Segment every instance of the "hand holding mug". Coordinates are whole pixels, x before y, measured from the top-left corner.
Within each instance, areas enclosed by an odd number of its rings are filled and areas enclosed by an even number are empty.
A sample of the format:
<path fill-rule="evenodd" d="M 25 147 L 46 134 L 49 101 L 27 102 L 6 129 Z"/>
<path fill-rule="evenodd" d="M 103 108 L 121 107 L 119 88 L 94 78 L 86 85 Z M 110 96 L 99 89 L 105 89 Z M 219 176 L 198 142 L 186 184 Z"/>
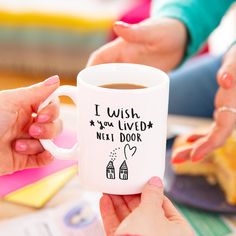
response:
<path fill-rule="evenodd" d="M 51 138 L 55 137 L 61 130 L 61 123 L 58 118 L 59 110 L 59 105 L 54 102 L 43 109 L 36 118 L 31 117 L 33 113 L 37 112 L 38 106 L 54 91 L 59 87 L 60 82 L 58 76 L 54 76 L 41 83 L 28 87 L 18 89 L 2 91 L 0 93 L 0 109 L 1 113 L 0 120 L 0 175 L 8 174 L 20 170 L 30 168 L 40 167 L 50 163 L 53 159 L 53 156 L 48 152 L 44 150 L 38 139 Z"/>
<path fill-rule="evenodd" d="M 163 186 L 160 178 L 154 177 L 143 187 L 141 195 L 129 195 L 127 196 L 111 195 L 104 194 L 100 201 L 100 205 L 101 213 L 106 233 L 107 236 L 137 235 L 144 236 L 151 236 L 155 235 L 164 236 L 192 236 L 194 235 L 193 231 L 189 225 L 179 213 L 169 199 L 164 196 L 163 191 Z"/>

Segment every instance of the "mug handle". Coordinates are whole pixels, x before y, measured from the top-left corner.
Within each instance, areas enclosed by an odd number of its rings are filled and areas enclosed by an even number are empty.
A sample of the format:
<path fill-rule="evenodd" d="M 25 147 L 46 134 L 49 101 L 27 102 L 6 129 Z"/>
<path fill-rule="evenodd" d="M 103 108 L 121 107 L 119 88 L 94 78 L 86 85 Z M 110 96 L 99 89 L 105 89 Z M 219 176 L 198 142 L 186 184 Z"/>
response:
<path fill-rule="evenodd" d="M 55 145 L 52 140 L 48 139 L 42 139 L 38 140 L 40 141 L 45 150 L 49 151 L 56 159 L 64 160 L 73 159 L 77 159 L 76 157 L 76 153 L 78 149 L 78 143 L 77 143 L 70 149 L 61 148 Z M 77 105 L 78 88 L 75 86 L 64 85 L 66 86 L 61 86 L 56 90 L 39 106 L 38 111 L 38 112 L 48 105 L 49 103 L 60 96 L 66 96 L 70 97 L 77 107 L 78 103 Z"/>

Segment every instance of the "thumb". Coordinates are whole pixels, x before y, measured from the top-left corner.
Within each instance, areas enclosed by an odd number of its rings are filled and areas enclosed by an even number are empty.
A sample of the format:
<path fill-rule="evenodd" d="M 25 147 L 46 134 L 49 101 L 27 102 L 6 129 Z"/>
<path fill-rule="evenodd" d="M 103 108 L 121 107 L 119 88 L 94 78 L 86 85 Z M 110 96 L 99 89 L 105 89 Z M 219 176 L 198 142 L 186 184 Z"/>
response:
<path fill-rule="evenodd" d="M 163 203 L 164 199 L 164 190 L 162 180 L 158 177 L 152 177 L 145 186 L 142 192 L 141 199 L 141 206 L 145 207 L 145 208 L 149 206 L 149 207 L 153 208 L 158 207 L 158 208 L 162 208 Z"/>
<path fill-rule="evenodd" d="M 55 75 L 51 77 L 40 83 L 27 87 L 18 89 L 18 93 L 15 93 L 19 100 L 23 100 L 24 102 L 29 103 L 36 109 L 47 97 L 59 87 L 60 83 L 59 76 Z"/>
<path fill-rule="evenodd" d="M 113 27 L 114 32 L 119 36 L 125 40 L 129 42 L 136 43 L 145 43 L 149 41 L 149 35 L 153 32 L 149 30 L 149 28 L 148 24 L 145 24 L 144 22 L 136 24 L 131 24 L 133 25 L 120 21 L 116 21 Z"/>

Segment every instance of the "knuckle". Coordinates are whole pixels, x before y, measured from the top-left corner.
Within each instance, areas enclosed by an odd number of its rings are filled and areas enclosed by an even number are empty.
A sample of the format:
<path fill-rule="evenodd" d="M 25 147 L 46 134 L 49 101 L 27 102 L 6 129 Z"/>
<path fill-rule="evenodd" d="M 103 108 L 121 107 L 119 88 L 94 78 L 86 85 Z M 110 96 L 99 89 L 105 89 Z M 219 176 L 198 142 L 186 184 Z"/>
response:
<path fill-rule="evenodd" d="M 39 166 L 40 166 L 44 165 L 44 161 L 43 158 L 39 158 L 37 157 L 35 161 L 36 161 L 36 165 Z"/>
<path fill-rule="evenodd" d="M 8 166 L 3 166 L 5 167 L 0 167 L 0 176 L 3 175 L 12 173 L 12 168 L 11 168 Z"/>
<path fill-rule="evenodd" d="M 216 136 L 214 137 L 210 137 L 208 140 L 208 145 L 213 148 L 217 148 L 223 145 L 225 141 L 221 136 Z"/>
<path fill-rule="evenodd" d="M 161 189 L 154 186 L 150 186 L 150 184 L 146 189 L 144 194 L 148 197 L 145 197 L 145 202 L 148 202 L 146 203 L 150 202 L 152 203 L 153 201 L 151 200 L 155 199 L 159 200 L 163 200 L 164 196 L 163 194 L 163 190 L 161 187 Z"/>
<path fill-rule="evenodd" d="M 209 138 L 207 141 L 209 146 L 214 147 L 216 144 L 216 140 L 212 138 Z"/>
<path fill-rule="evenodd" d="M 46 151 L 47 152 L 45 152 L 41 155 L 36 158 L 36 162 L 38 166 L 44 166 L 48 164 L 50 162 L 49 157 L 52 155 L 50 154 Z"/>
<path fill-rule="evenodd" d="M 147 51 L 155 53 L 157 50 L 157 44 L 156 43 L 151 41 L 152 42 L 148 42 L 147 41 L 146 46 Z"/>

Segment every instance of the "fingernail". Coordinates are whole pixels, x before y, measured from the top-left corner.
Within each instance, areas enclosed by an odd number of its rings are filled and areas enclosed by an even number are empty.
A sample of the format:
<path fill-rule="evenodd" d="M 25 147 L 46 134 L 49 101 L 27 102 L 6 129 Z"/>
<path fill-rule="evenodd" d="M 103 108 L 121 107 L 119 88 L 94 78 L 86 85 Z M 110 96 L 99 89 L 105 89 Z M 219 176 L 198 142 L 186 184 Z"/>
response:
<path fill-rule="evenodd" d="M 40 127 L 36 126 L 31 126 L 29 130 L 29 134 L 32 136 L 36 136 L 40 135 L 42 131 Z"/>
<path fill-rule="evenodd" d="M 195 141 L 196 139 L 197 138 L 191 136 L 187 138 L 187 142 L 190 142 L 191 143 Z"/>
<path fill-rule="evenodd" d="M 117 21 L 114 23 L 116 26 L 120 26 L 125 28 L 129 28 L 130 26 L 131 25 L 127 23 L 122 21 Z"/>
<path fill-rule="evenodd" d="M 221 78 L 220 80 L 221 84 L 223 87 L 228 89 L 228 88 L 232 87 L 233 82 L 233 78 L 232 75 L 231 75 L 228 73 L 224 73 Z"/>
<path fill-rule="evenodd" d="M 149 185 L 153 185 L 160 188 L 164 186 L 163 185 L 162 180 L 158 177 L 152 177 L 148 182 Z"/>
<path fill-rule="evenodd" d="M 192 157 L 191 161 L 192 159 L 192 162 L 197 162 L 203 159 L 203 157 L 201 156 L 196 156 Z"/>
<path fill-rule="evenodd" d="M 49 119 L 50 118 L 49 115 L 45 114 L 40 114 L 42 115 L 38 115 L 37 120 L 37 122 L 42 123 L 47 122 Z"/>
<path fill-rule="evenodd" d="M 15 150 L 19 152 L 23 152 L 27 150 L 27 145 L 25 143 L 18 141 L 17 141 L 15 145 Z"/>
<path fill-rule="evenodd" d="M 55 75 L 49 78 L 44 81 L 44 85 L 48 86 L 55 85 L 53 84 L 59 83 L 59 76 L 57 75 Z"/>
<path fill-rule="evenodd" d="M 171 161 L 172 164 L 179 164 L 187 161 L 187 159 L 185 158 L 179 157 L 175 157 L 177 158 L 173 158 Z"/>

